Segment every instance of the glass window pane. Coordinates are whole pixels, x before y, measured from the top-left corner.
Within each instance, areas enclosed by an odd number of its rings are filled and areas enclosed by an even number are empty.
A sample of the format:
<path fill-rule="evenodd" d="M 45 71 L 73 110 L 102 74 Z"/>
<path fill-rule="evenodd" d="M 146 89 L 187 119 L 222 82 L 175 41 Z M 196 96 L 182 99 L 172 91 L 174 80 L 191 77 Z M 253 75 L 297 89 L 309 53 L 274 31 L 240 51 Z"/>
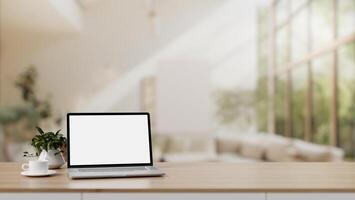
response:
<path fill-rule="evenodd" d="M 258 9 L 258 68 L 258 76 L 256 94 L 256 101 L 257 122 L 258 130 L 263 132 L 267 132 L 267 120 L 268 104 L 267 106 L 268 100 L 268 78 L 269 54 L 270 51 L 268 34 L 270 30 L 269 18 L 270 14 L 268 7 Z"/>
<path fill-rule="evenodd" d="M 258 117 L 257 121 L 258 123 L 258 130 L 261 131 L 266 132 L 267 130 L 267 110 L 268 88 L 268 62 L 267 45 L 264 44 L 267 42 L 262 42 L 259 47 L 258 64 L 258 73 L 257 88 L 256 93 L 257 99 L 256 97 L 256 102 Z"/>
<path fill-rule="evenodd" d="M 259 40 L 263 40 L 267 39 L 268 35 L 270 31 L 270 12 L 269 7 L 260 7 L 257 12 L 258 28 L 258 38 Z"/>
<path fill-rule="evenodd" d="M 312 15 L 311 19 L 312 27 L 312 34 L 313 42 L 312 46 L 314 50 L 317 50 L 329 45 L 333 38 L 332 31 L 332 0 L 313 0 L 311 4 L 312 8 Z"/>
<path fill-rule="evenodd" d="M 339 119 L 339 141 L 340 145 L 345 151 L 347 157 L 355 158 L 355 41 L 351 44 L 347 45 L 340 48 L 338 52 L 338 63 L 339 75 L 338 81 L 339 95 L 338 102 L 339 108 L 338 113 Z"/>
<path fill-rule="evenodd" d="M 292 12 L 293 12 L 297 10 L 301 7 L 306 4 L 308 0 L 292 0 L 291 3 Z"/>
<path fill-rule="evenodd" d="M 268 87 L 268 81 L 267 76 L 263 75 L 264 76 L 259 76 L 257 81 L 256 98 L 257 119 L 257 122 L 258 130 L 262 132 L 266 132 L 267 130 L 267 124 L 268 100 L 267 102 L 268 96 L 268 90 L 267 85 Z"/>
<path fill-rule="evenodd" d="M 287 30 L 287 26 L 285 26 L 277 32 L 276 45 L 276 64 L 278 68 L 283 68 L 287 62 L 287 56 L 288 40 L 287 42 L 288 37 L 287 34 L 288 34 Z"/>
<path fill-rule="evenodd" d="M 279 25 L 282 23 L 283 23 L 287 20 L 288 14 L 288 12 L 289 0 L 280 0 L 282 1 L 277 1 L 276 8 L 276 24 Z"/>
<path fill-rule="evenodd" d="M 313 135 L 314 142 L 321 144 L 329 144 L 330 124 L 330 111 L 331 89 L 331 79 L 332 55 L 328 54 L 315 59 L 312 64 L 313 64 L 313 95 L 314 114 L 313 118 L 314 130 L 315 131 Z"/>
<path fill-rule="evenodd" d="M 306 103 L 305 98 L 306 100 L 307 84 L 307 67 L 305 66 L 300 66 L 300 67 L 293 70 L 292 75 L 293 92 L 292 97 L 292 105 L 293 111 L 292 109 L 293 131 L 293 136 L 297 138 L 303 139 L 304 138 L 305 122 L 305 113 Z"/>
<path fill-rule="evenodd" d="M 269 14 L 268 9 L 264 8 L 258 10 L 258 73 L 259 75 L 266 76 L 267 72 L 269 53 L 270 51 L 268 34 L 269 24 L 268 18 Z"/>
<path fill-rule="evenodd" d="M 279 75 L 276 80 L 275 100 L 275 126 L 276 132 L 277 134 L 284 135 L 285 129 L 285 121 L 286 117 L 285 113 L 285 98 L 286 76 L 284 75 Z"/>
<path fill-rule="evenodd" d="M 301 7 L 307 3 L 307 0 L 292 0 L 291 3 L 292 12 L 294 12 L 294 11 L 299 9 Z"/>
<path fill-rule="evenodd" d="M 270 49 L 268 44 L 269 43 L 265 41 L 261 41 L 259 42 L 258 57 L 258 73 L 264 75 L 266 75 L 268 70 L 269 62 L 269 55 Z"/>
<path fill-rule="evenodd" d="M 341 36 L 345 36 L 351 34 L 355 32 L 355 1 L 353 0 L 341 0 L 336 2 L 338 2 L 338 34 L 341 38 Z"/>
<path fill-rule="evenodd" d="M 291 40 L 292 50 L 292 55 L 291 57 L 293 61 L 302 59 L 307 54 L 308 50 L 308 46 L 307 27 L 307 9 L 303 9 L 294 19 L 292 23 L 292 36 Z"/>

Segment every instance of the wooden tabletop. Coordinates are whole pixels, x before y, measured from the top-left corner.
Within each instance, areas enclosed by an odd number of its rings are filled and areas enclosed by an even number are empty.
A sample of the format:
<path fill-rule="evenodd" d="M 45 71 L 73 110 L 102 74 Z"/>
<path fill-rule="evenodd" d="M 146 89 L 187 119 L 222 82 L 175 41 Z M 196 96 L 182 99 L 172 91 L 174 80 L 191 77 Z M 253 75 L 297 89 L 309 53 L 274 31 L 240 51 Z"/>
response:
<path fill-rule="evenodd" d="M 355 192 L 355 163 L 264 163 L 248 164 L 226 163 L 159 163 L 156 165 L 168 174 L 164 177 L 140 178 L 122 178 L 100 179 L 72 180 L 67 177 L 66 169 L 57 170 L 58 174 L 50 177 L 34 178 L 25 177 L 20 175 L 20 163 L 0 163 L 0 192 Z"/>

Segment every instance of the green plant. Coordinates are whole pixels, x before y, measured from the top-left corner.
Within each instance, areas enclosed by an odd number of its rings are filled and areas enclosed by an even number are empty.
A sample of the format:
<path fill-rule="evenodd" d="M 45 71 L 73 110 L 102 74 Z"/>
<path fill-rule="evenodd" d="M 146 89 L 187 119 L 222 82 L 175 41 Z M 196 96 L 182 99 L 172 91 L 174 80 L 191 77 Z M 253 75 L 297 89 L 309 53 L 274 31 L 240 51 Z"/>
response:
<path fill-rule="evenodd" d="M 36 127 L 37 130 L 39 134 L 35 135 L 32 140 L 31 142 L 31 146 L 33 146 L 36 150 L 36 154 L 34 155 L 27 152 L 24 152 L 24 156 L 27 157 L 38 156 L 41 151 L 44 150 L 48 151 L 49 150 L 58 150 L 61 152 L 64 147 L 65 147 L 67 140 L 60 132 L 61 130 L 56 131 L 56 133 L 52 132 L 44 132 L 40 127 Z"/>
<path fill-rule="evenodd" d="M 20 91 L 23 103 L 17 105 L 7 106 L 0 106 L 0 124 L 5 125 L 10 124 L 16 122 L 21 119 L 24 118 L 28 119 L 32 127 L 32 128 L 39 124 L 40 120 L 46 119 L 52 116 L 52 108 L 49 97 L 44 99 L 38 98 L 37 93 L 36 86 L 38 75 L 38 73 L 34 65 L 30 65 L 23 73 L 19 74 L 15 81 L 15 85 Z"/>

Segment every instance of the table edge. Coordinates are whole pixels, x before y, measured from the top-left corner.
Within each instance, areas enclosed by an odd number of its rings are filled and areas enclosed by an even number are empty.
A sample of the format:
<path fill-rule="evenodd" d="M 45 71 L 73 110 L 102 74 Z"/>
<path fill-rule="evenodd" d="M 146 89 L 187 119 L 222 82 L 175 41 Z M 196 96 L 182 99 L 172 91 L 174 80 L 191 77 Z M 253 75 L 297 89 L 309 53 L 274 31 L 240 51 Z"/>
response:
<path fill-rule="evenodd" d="M 0 193 L 28 193 L 26 192 L 35 193 L 46 193 L 44 192 L 52 193 L 56 192 L 63 193 L 78 193 L 76 192 L 83 193 L 355 193 L 355 188 L 333 189 L 290 189 L 276 188 L 278 189 L 273 188 L 253 189 L 227 189 L 229 188 L 223 189 L 63 189 L 49 188 L 27 189 L 1 188 Z"/>

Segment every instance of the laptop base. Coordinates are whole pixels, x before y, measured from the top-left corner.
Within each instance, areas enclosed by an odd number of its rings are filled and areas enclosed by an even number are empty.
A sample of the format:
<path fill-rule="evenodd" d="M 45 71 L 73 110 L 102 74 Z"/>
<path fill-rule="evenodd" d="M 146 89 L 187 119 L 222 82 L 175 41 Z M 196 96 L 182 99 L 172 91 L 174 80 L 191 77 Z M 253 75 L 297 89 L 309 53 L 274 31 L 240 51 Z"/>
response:
<path fill-rule="evenodd" d="M 135 177 L 146 177 L 163 176 L 165 175 L 162 171 L 155 167 L 151 166 L 143 166 L 141 167 L 113 167 L 91 168 L 69 168 L 68 171 L 69 177 L 72 179 L 79 179 L 100 178 L 114 178 Z"/>

